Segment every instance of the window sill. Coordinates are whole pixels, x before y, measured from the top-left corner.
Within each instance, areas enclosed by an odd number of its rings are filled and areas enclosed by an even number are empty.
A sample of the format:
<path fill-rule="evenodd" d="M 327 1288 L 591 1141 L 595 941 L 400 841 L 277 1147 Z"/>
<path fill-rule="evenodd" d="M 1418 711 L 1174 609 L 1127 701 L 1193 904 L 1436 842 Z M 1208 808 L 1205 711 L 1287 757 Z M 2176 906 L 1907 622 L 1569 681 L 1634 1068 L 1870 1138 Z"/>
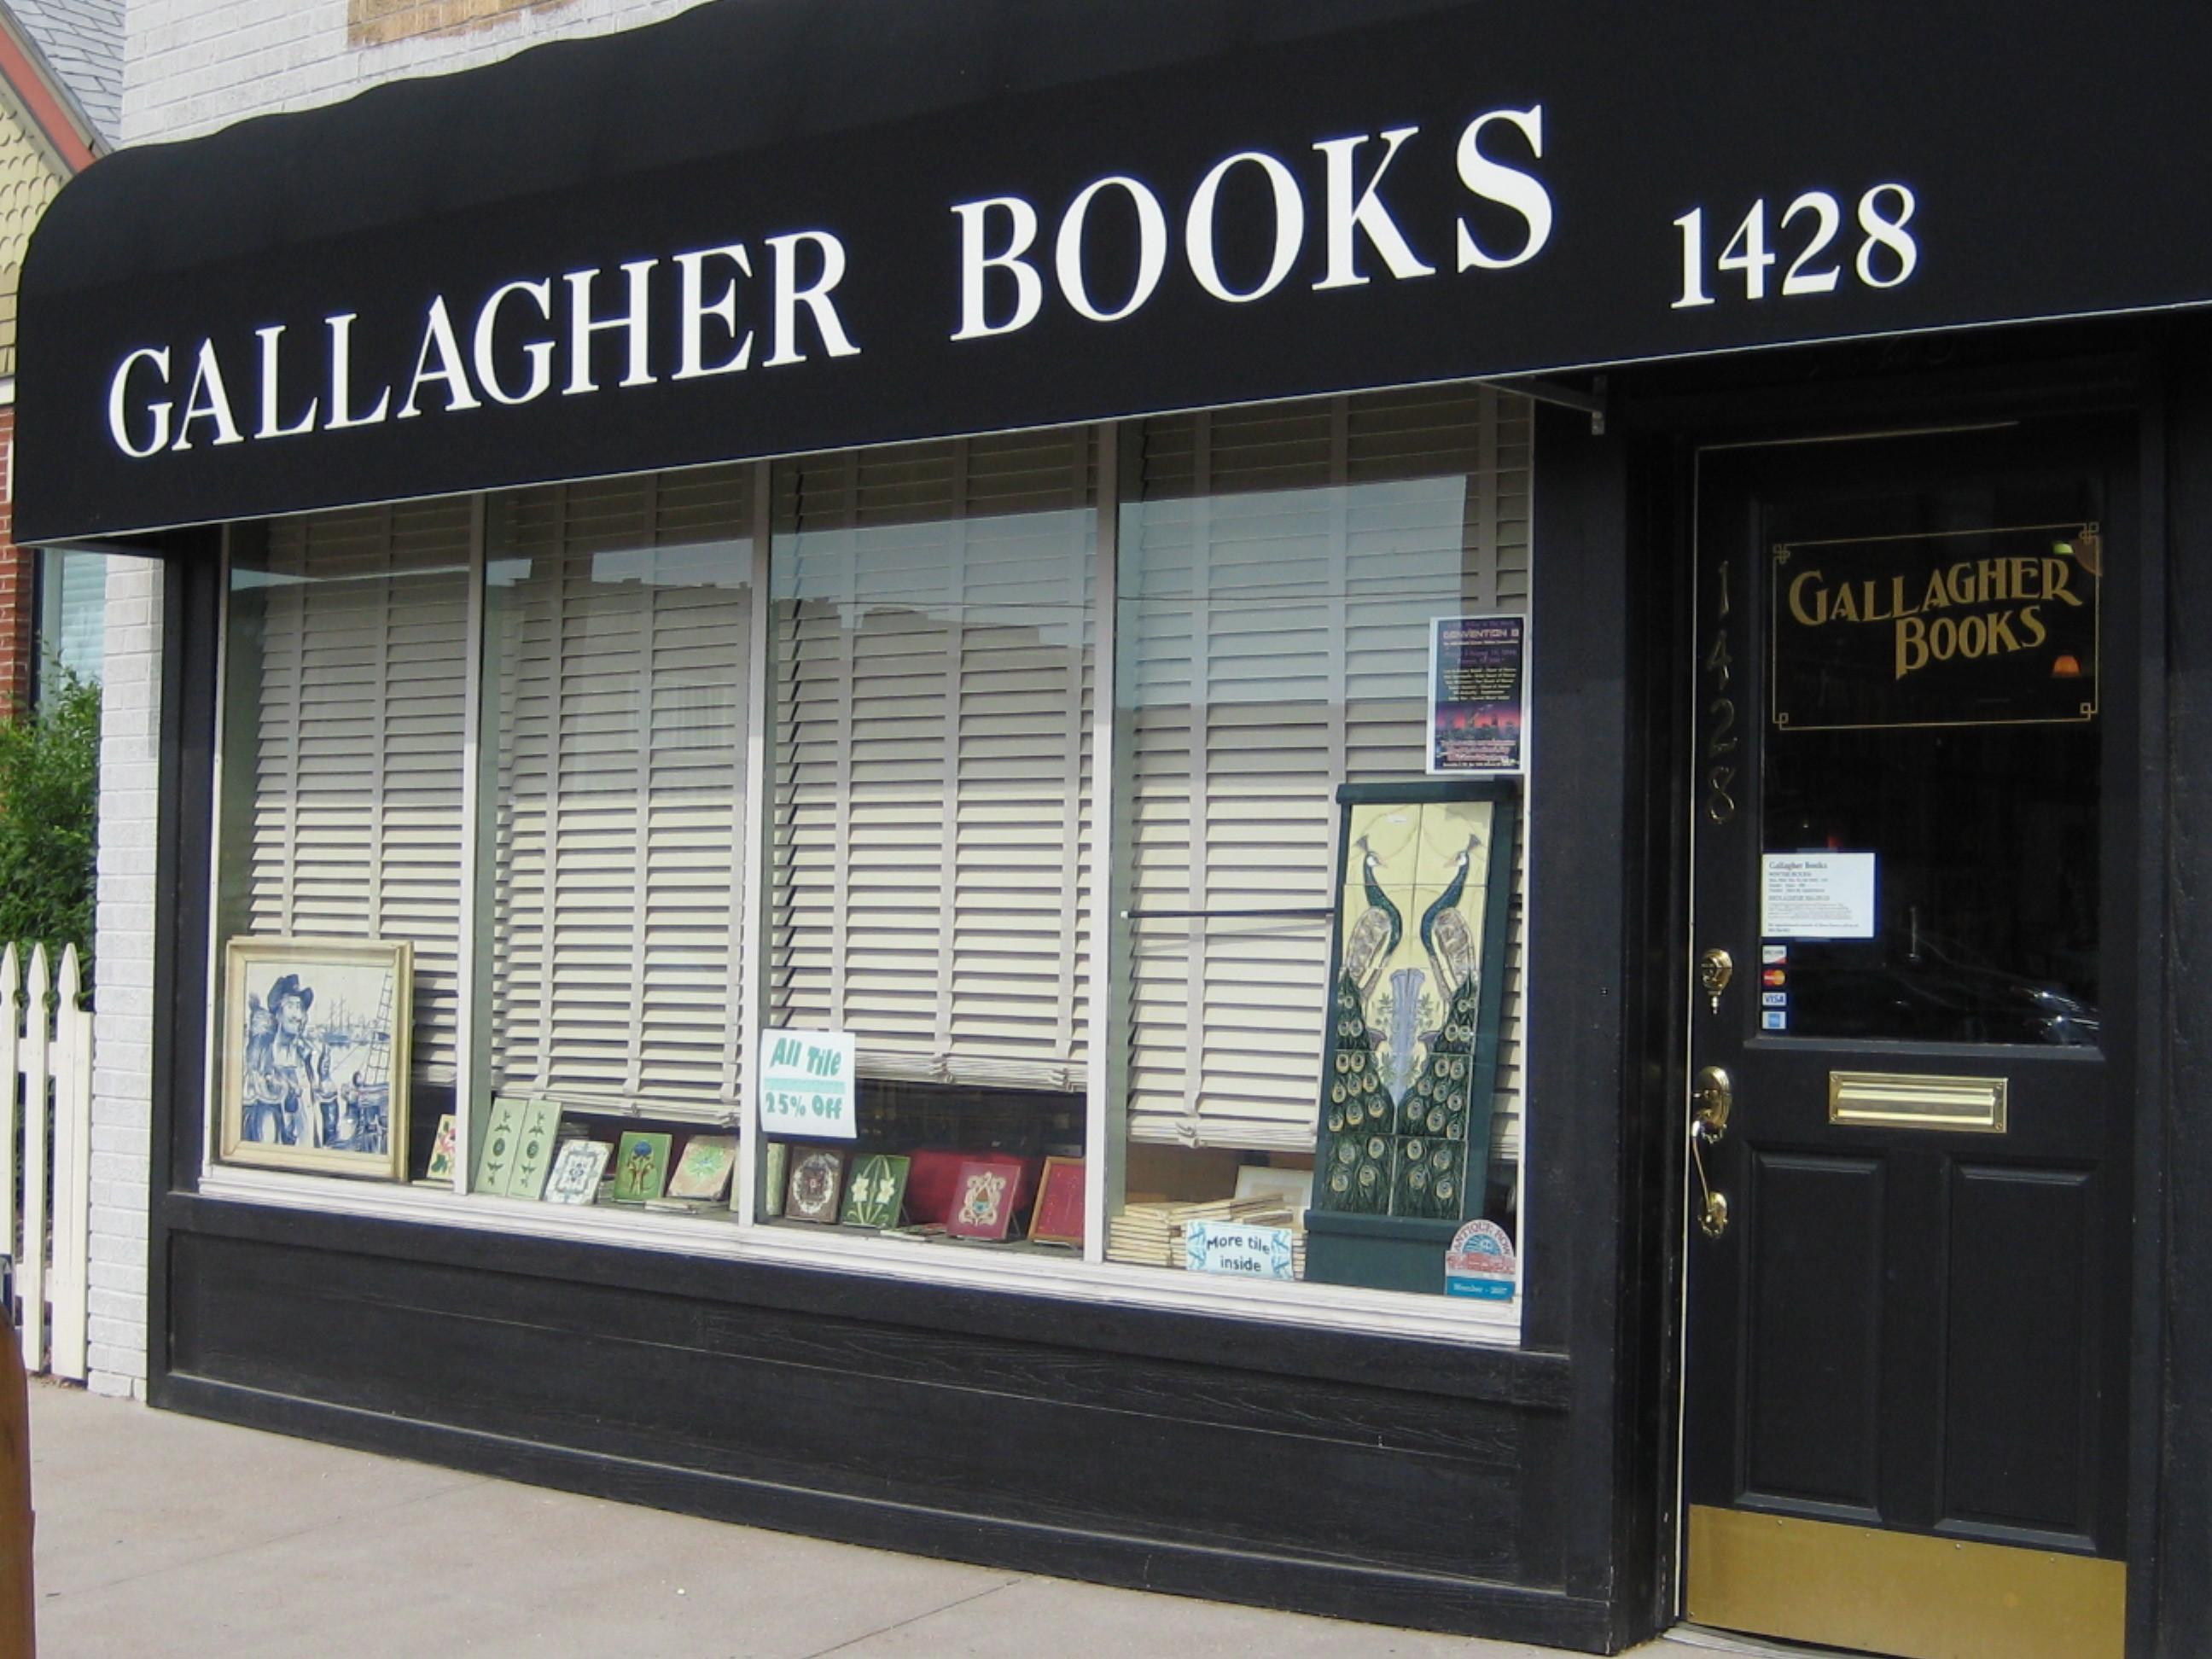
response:
<path fill-rule="evenodd" d="M 204 1171 L 198 1195 L 205 1200 L 830 1271 L 844 1270 L 948 1287 L 1054 1297 L 1073 1303 L 1146 1309 L 1508 1350 L 1520 1346 L 1521 1306 L 1334 1285 L 1244 1279 L 1013 1253 L 950 1251 L 896 1238 L 769 1225 L 745 1228 L 663 1212 L 536 1203 L 213 1164 Z"/>

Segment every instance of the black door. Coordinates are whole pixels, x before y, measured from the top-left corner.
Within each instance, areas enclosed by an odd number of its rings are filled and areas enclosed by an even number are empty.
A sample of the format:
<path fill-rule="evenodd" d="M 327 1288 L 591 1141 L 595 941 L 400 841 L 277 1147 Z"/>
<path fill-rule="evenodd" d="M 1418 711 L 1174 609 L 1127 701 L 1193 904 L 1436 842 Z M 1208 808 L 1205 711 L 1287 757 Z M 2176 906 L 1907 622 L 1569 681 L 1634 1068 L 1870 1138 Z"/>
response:
<path fill-rule="evenodd" d="M 1971 432 L 1708 450 L 1698 469 L 1692 1145 L 1685 1407 L 1686 1613 L 1693 1621 L 1904 1655 L 2117 1655 L 2122 1644 L 2129 1207 L 2127 1018 L 2133 960 L 2128 625 L 2138 550 L 2124 432 L 2021 424 Z"/>

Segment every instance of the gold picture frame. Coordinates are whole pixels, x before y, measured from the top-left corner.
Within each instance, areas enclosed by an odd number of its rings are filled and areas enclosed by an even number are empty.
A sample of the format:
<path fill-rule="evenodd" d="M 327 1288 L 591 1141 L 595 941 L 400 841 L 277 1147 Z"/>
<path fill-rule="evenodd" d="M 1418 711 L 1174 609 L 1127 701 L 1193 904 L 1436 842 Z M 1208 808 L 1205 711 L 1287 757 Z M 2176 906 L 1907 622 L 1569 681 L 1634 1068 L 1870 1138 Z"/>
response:
<path fill-rule="evenodd" d="M 222 998 L 218 1010 L 222 1060 L 218 1100 L 218 1157 L 222 1162 L 391 1182 L 404 1181 L 408 1146 L 412 975 L 411 943 L 281 938 L 232 939 L 226 945 Z"/>

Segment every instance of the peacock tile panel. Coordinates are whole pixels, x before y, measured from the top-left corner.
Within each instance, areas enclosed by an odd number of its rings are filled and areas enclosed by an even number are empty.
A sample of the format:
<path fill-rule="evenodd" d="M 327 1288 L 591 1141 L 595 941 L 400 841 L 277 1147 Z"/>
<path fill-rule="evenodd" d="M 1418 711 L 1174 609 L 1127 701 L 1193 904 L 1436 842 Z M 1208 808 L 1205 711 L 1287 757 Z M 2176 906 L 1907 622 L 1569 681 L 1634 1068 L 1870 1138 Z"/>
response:
<path fill-rule="evenodd" d="M 1334 989 L 1320 1126 L 1321 1206 L 1362 1212 L 1455 1218 L 1468 1195 L 1469 1112 L 1490 839 L 1496 806 L 1489 802 L 1355 805 L 1349 817 L 1346 881 L 1340 915 L 1340 975 Z M 1432 884 L 1412 879 L 1423 872 L 1437 878 Z"/>

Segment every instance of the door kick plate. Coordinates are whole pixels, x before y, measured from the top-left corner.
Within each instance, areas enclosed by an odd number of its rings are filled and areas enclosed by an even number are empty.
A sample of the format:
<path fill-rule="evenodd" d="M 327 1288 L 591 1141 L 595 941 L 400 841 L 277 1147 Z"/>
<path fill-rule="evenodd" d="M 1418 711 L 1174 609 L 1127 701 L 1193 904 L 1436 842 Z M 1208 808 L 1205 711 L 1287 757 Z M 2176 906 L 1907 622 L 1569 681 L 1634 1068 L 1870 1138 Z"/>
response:
<path fill-rule="evenodd" d="M 2121 1659 L 2124 1646 L 2126 1568 L 2123 1561 L 1694 1504 L 1689 1510 L 1685 1613 L 1694 1623 L 1850 1649 L 1931 1659 L 1956 1655 L 2003 1656 L 2005 1659 Z"/>
<path fill-rule="evenodd" d="M 2008 1079 L 1934 1075 L 1832 1072 L 1829 1076 L 1828 1121 L 1832 1124 L 1899 1127 L 1951 1132 L 2005 1133 L 2008 1127 Z"/>

